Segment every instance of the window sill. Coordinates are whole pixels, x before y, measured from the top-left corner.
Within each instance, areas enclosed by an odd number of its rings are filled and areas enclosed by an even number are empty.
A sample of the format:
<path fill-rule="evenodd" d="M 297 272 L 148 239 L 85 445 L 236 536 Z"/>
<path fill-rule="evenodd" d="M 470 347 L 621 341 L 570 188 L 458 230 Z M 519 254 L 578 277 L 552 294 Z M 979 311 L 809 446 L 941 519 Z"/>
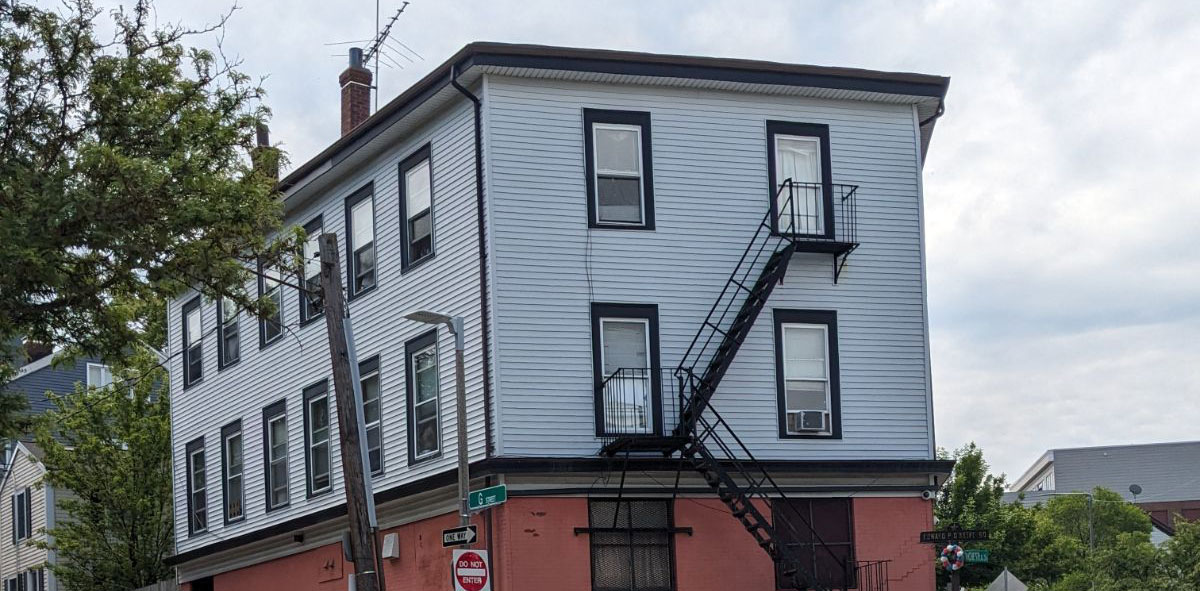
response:
<path fill-rule="evenodd" d="M 231 520 L 227 519 L 223 521 L 223 525 L 227 527 L 227 526 L 236 525 L 245 521 L 245 515 L 243 515 L 238 517 Z"/>
<path fill-rule="evenodd" d="M 221 364 L 218 365 L 218 372 L 228 369 L 237 365 L 240 361 L 240 356 L 239 358 L 223 365 Z"/>
<path fill-rule="evenodd" d="M 843 438 L 840 433 L 792 433 L 782 432 L 778 434 L 780 439 L 830 439 L 839 440 Z"/>
<path fill-rule="evenodd" d="M 637 224 L 615 223 L 606 223 L 593 221 L 589 221 L 588 225 L 589 229 L 618 230 L 656 231 L 654 224 Z"/>
<path fill-rule="evenodd" d="M 202 378 L 191 381 L 184 381 L 183 386 L 183 390 L 185 391 L 203 382 L 203 378 Z"/>
<path fill-rule="evenodd" d="M 268 514 L 285 509 L 290 507 L 290 501 L 280 505 L 266 507 L 265 512 Z"/>
<path fill-rule="evenodd" d="M 332 485 L 325 488 L 315 491 L 308 492 L 306 496 L 306 500 L 320 497 L 329 494 L 333 492 Z"/>
<path fill-rule="evenodd" d="M 300 328 L 303 328 L 312 324 L 315 322 L 324 318 L 324 314 L 320 313 L 313 316 L 309 318 L 302 320 L 299 325 Z"/>
<path fill-rule="evenodd" d="M 421 457 L 410 457 L 409 466 L 419 465 L 433 460 L 439 459 L 442 455 L 440 450 L 433 454 Z"/>
<path fill-rule="evenodd" d="M 416 269 L 435 258 L 436 253 L 432 253 L 417 260 L 402 266 L 401 273 L 404 274 Z"/>
<path fill-rule="evenodd" d="M 282 340 L 283 338 L 283 332 L 281 334 L 268 341 L 263 340 L 260 338 L 259 350 L 261 351 L 266 349 L 272 345 Z"/>
<path fill-rule="evenodd" d="M 352 293 L 348 293 L 347 297 L 347 301 L 354 301 L 371 293 L 377 290 L 378 286 L 378 282 L 370 287 L 360 291 Z"/>

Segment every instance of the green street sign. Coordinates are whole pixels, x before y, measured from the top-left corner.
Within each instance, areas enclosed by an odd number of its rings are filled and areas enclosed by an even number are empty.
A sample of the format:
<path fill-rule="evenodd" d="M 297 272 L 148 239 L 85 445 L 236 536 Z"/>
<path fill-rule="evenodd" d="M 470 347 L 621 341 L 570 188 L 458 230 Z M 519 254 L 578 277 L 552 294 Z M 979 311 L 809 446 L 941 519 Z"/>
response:
<path fill-rule="evenodd" d="M 468 505 L 470 511 L 476 511 L 504 503 L 507 499 L 507 489 L 505 484 L 498 485 L 470 492 L 468 496 Z"/>
<path fill-rule="evenodd" d="M 964 549 L 965 561 L 968 563 L 989 563 L 989 550 L 985 549 Z"/>

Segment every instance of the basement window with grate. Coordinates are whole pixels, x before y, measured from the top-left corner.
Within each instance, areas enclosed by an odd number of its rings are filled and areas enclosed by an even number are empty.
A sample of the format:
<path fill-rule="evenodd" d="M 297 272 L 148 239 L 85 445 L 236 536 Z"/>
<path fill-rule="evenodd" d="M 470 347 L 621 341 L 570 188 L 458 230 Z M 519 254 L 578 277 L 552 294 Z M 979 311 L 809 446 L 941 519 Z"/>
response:
<path fill-rule="evenodd" d="M 589 500 L 589 528 L 591 553 L 592 591 L 674 591 L 673 538 L 673 518 L 669 499 L 659 500 Z"/>

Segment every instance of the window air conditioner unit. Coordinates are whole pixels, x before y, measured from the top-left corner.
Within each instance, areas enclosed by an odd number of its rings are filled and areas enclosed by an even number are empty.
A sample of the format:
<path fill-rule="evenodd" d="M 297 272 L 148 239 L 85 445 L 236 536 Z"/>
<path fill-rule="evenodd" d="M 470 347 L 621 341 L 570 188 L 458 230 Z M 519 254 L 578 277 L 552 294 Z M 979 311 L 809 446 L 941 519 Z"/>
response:
<path fill-rule="evenodd" d="M 787 413 L 795 417 L 792 423 L 796 431 L 813 432 L 820 432 L 826 430 L 826 419 L 827 413 L 823 410 L 798 410 Z"/>

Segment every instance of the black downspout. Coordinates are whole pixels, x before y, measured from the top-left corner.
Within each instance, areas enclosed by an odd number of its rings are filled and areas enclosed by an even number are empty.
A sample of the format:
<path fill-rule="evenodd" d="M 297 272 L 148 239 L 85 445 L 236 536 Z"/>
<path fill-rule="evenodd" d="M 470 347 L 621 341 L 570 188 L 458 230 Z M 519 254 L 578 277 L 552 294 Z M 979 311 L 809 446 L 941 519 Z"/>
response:
<path fill-rule="evenodd" d="M 451 66 L 450 77 L 451 85 L 470 100 L 474 107 L 474 133 L 475 155 L 476 197 L 477 204 L 480 296 L 481 301 L 480 308 L 482 323 L 481 329 L 482 343 L 482 361 L 484 400 L 486 457 L 492 457 L 494 450 L 492 427 L 492 404 L 490 374 L 490 327 L 488 305 L 487 251 L 486 240 L 481 118 L 482 120 L 482 101 L 457 81 L 458 68 L 456 64 Z"/>

